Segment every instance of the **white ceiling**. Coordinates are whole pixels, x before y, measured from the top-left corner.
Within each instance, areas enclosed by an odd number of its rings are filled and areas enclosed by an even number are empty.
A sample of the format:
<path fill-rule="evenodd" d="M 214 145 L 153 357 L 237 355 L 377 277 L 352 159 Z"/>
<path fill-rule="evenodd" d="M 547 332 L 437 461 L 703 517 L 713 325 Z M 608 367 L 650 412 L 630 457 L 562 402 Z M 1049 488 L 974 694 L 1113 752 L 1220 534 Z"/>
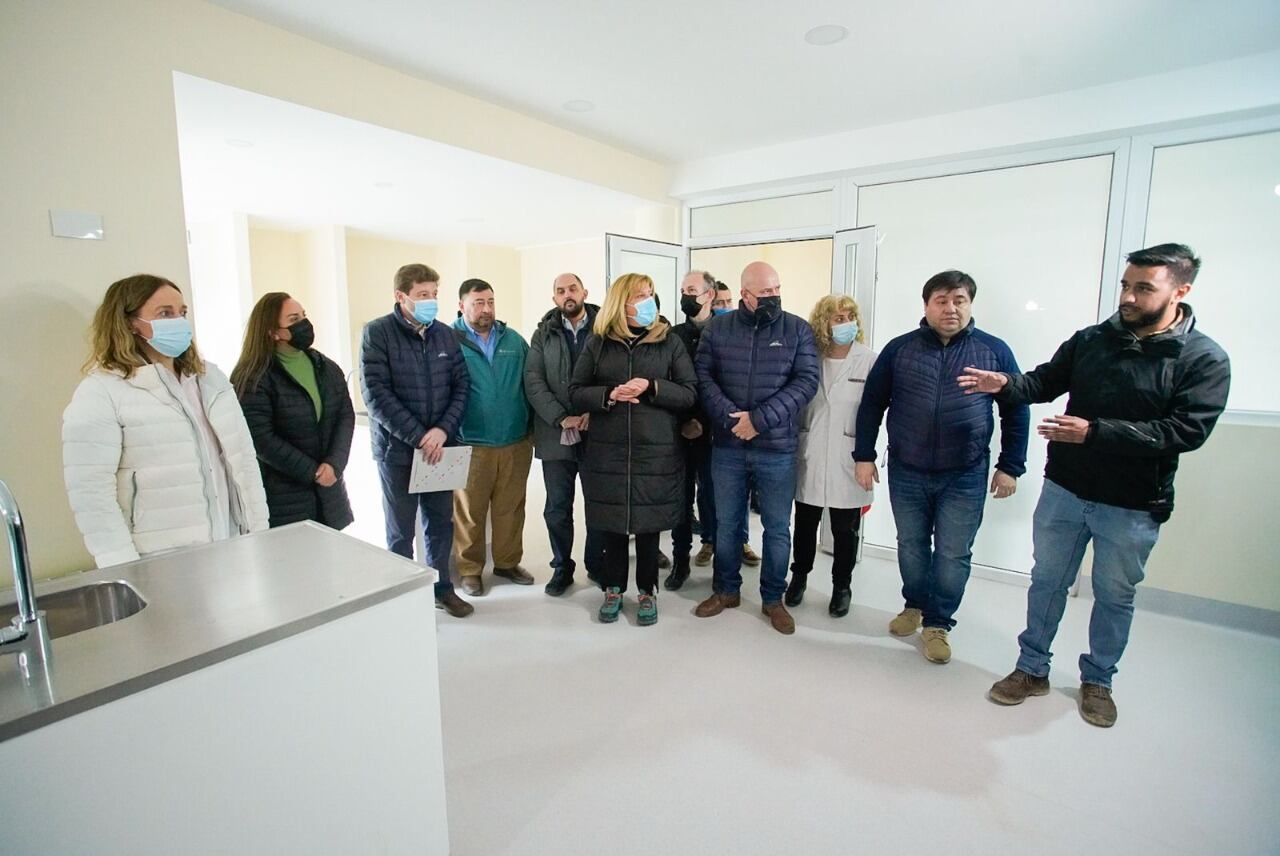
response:
<path fill-rule="evenodd" d="M 638 4 L 581 0 L 213 0 L 219 4 L 352 53 L 502 104 L 655 159 L 676 162 L 781 142 L 965 110 L 1150 75 L 1273 49 L 1280 41 L 1280 3 L 1275 0 L 879 0 L 813 0 L 786 4 L 771 0 L 647 0 Z M 851 36 L 834 46 L 814 47 L 802 40 L 807 30 L 823 23 L 844 25 Z M 568 112 L 562 105 L 579 98 L 596 104 L 591 113 Z"/>
<path fill-rule="evenodd" d="M 258 225 L 296 230 L 332 223 L 389 238 L 428 244 L 466 241 L 512 246 L 526 246 L 601 236 L 605 230 L 631 231 L 637 211 L 654 203 L 598 186 L 190 76 L 174 74 L 184 202 L 189 223 L 235 211 L 248 213 Z"/>

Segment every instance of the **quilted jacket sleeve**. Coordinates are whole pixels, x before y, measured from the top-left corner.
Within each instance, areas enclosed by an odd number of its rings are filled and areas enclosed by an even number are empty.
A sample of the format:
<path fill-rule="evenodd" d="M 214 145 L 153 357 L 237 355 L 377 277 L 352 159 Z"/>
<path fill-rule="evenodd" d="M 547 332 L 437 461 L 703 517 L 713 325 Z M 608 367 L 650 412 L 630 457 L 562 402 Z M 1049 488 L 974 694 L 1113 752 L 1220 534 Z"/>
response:
<path fill-rule="evenodd" d="M 713 426 L 726 427 L 733 421 L 728 414 L 738 409 L 724 392 L 717 379 L 717 364 L 720 357 L 718 345 L 714 330 L 709 326 L 701 338 L 695 358 L 694 363 L 701 403 Z"/>
<path fill-rule="evenodd" d="M 330 401 L 326 401 L 325 407 L 334 409 L 335 415 L 330 445 L 323 462 L 330 464 L 338 476 L 342 475 L 348 463 L 355 424 L 354 408 L 348 390 L 346 378 L 338 365 L 326 357 L 324 363 L 326 372 L 330 377 L 329 387 L 333 390 Z"/>
<path fill-rule="evenodd" d="M 274 407 L 269 388 L 270 380 L 264 377 L 254 388 L 246 392 L 240 402 L 244 417 L 249 428 L 258 457 L 271 467 L 290 476 L 296 482 L 306 485 L 313 483 L 318 463 L 278 434 L 274 426 L 273 411 Z"/>
<path fill-rule="evenodd" d="M 449 328 L 437 321 L 434 326 L 444 331 L 441 335 L 447 342 L 444 347 L 449 355 L 450 363 L 449 367 L 451 395 L 443 415 L 435 426 L 443 430 L 450 442 L 457 439 L 470 395 L 471 381 L 461 347 Z"/>
<path fill-rule="evenodd" d="M 363 396 L 371 418 L 387 429 L 393 436 L 412 447 L 418 447 L 427 431 L 421 423 L 397 397 L 391 385 L 391 366 L 385 332 L 379 328 L 378 321 L 366 325 L 363 331 L 360 356 Z"/>
<path fill-rule="evenodd" d="M 785 384 L 766 399 L 758 403 L 750 414 L 752 425 L 760 432 L 783 427 L 797 420 L 801 411 L 815 397 L 820 381 L 820 372 L 816 343 L 808 323 L 795 323 L 797 343 L 789 376 Z"/>
<path fill-rule="evenodd" d="M 558 428 L 563 420 L 571 415 L 554 393 L 547 381 L 544 349 L 545 333 L 540 327 L 531 338 L 524 368 L 523 379 L 526 397 L 537 416 L 546 423 Z"/>
<path fill-rule="evenodd" d="M 211 394 L 205 401 L 206 412 L 222 447 L 229 478 L 233 480 L 239 496 L 243 519 L 240 523 L 247 533 L 269 529 L 269 511 L 253 438 L 232 386 L 220 369 L 211 363 L 206 363 L 205 381 Z"/>
<path fill-rule="evenodd" d="M 77 525 L 97 566 L 104 567 L 139 559 L 125 514 L 118 501 L 116 476 L 122 453 L 122 430 L 109 391 L 101 379 L 90 375 L 80 383 L 63 415 L 63 458 L 64 480 Z"/>

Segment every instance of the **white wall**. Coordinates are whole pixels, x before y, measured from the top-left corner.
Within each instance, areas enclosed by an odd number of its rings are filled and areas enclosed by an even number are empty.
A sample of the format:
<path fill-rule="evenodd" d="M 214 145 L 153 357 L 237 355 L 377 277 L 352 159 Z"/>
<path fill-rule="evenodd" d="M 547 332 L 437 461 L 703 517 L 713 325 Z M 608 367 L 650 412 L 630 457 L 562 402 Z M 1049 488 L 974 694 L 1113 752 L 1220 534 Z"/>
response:
<path fill-rule="evenodd" d="M 245 323 L 254 300 L 250 260 L 249 228 L 245 214 L 228 212 L 225 216 L 189 224 L 190 243 L 188 248 L 190 280 L 190 304 L 197 344 L 202 356 L 216 364 L 229 375 L 239 357 Z M 178 272 L 169 275 L 180 280 Z"/>

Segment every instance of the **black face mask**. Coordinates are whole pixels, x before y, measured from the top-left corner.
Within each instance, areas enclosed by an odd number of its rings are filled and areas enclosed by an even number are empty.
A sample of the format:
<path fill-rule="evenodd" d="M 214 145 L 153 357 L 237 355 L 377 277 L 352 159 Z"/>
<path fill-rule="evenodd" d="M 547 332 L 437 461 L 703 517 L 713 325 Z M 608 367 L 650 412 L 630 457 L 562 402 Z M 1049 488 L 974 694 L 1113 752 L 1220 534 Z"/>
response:
<path fill-rule="evenodd" d="M 757 306 L 755 312 L 756 317 L 760 320 L 769 323 L 777 319 L 782 313 L 780 296 L 774 295 L 775 296 L 757 297 Z"/>
<path fill-rule="evenodd" d="M 703 305 L 699 301 L 697 296 L 689 295 L 683 295 L 681 298 L 680 307 L 683 314 L 688 317 L 692 318 L 698 315 L 702 311 Z"/>
<path fill-rule="evenodd" d="M 304 318 L 286 328 L 290 333 L 291 338 L 288 343 L 295 348 L 302 350 L 310 348 L 314 341 L 314 329 L 312 324 L 308 319 Z"/>

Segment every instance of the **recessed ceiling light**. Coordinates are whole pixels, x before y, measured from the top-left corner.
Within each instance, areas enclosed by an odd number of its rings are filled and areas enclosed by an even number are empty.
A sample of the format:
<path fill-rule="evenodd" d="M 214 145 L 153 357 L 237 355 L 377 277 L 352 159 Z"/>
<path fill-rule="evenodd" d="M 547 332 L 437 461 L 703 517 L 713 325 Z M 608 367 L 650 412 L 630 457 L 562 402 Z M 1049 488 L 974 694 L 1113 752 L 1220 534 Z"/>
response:
<path fill-rule="evenodd" d="M 805 34 L 804 38 L 807 43 L 817 46 L 828 46 L 844 40 L 850 32 L 845 26 L 829 24 L 815 27 L 811 29 Z"/>
<path fill-rule="evenodd" d="M 230 146 L 240 148 L 247 148 L 251 147 L 255 144 L 251 141 L 243 139 L 229 138 L 224 142 Z"/>
<path fill-rule="evenodd" d="M 393 183 L 389 181 L 382 180 L 380 181 L 375 181 L 373 184 L 374 187 L 380 189 L 388 189 L 393 187 Z"/>
<path fill-rule="evenodd" d="M 572 112 L 576 112 L 580 113 L 589 112 L 595 109 L 595 105 L 590 101 L 579 99 L 575 99 L 566 102 L 562 105 L 565 110 Z"/>

